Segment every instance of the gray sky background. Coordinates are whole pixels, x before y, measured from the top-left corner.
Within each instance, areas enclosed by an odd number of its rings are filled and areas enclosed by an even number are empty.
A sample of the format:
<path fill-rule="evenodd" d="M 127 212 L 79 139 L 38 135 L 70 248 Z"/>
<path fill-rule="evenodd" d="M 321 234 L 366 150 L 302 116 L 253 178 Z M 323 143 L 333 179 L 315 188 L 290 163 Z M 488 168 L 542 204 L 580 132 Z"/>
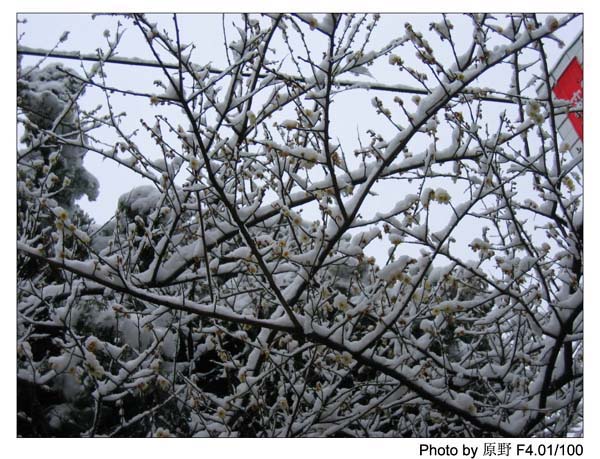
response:
<path fill-rule="evenodd" d="M 59 50 L 92 53 L 99 47 L 106 47 L 103 30 L 111 30 L 113 37 L 116 23 L 120 20 L 128 29 L 118 49 L 121 56 L 149 59 L 153 58 L 146 44 L 141 41 L 140 33 L 132 27 L 130 21 L 111 16 L 98 16 L 92 20 L 89 15 L 73 14 L 26 14 L 21 16 L 28 22 L 19 26 L 19 32 L 24 34 L 21 40 L 22 45 L 37 48 L 47 48 L 55 43 L 65 30 L 70 32 L 68 40 L 59 46 Z M 375 128 L 383 134 L 393 135 L 393 130 L 371 106 L 370 99 L 375 95 L 390 99 L 389 94 L 373 91 L 353 91 L 344 94 L 336 99 L 332 118 L 344 147 L 350 150 L 358 145 L 347 145 L 356 139 L 357 128 L 363 135 L 368 128 Z M 85 165 L 99 180 L 101 185 L 100 195 L 94 203 L 84 198 L 78 203 L 101 224 L 113 215 L 118 197 L 143 181 L 134 173 L 123 167 L 119 167 L 91 152 L 86 156 Z M 211 61 L 216 66 L 223 67 L 225 62 L 221 14 L 197 14 L 193 15 L 182 15 L 180 19 L 183 42 L 193 42 L 197 45 L 196 60 L 200 65 Z M 427 36 L 430 21 L 439 20 L 440 15 L 405 15 L 385 14 L 373 36 L 372 49 L 385 44 L 395 37 L 404 33 L 404 23 L 408 22 Z M 121 65 L 107 65 L 108 78 L 115 86 L 160 93 L 162 89 L 153 87 L 152 82 L 155 78 L 161 79 L 161 73 L 147 68 L 131 68 Z M 155 111 L 141 99 L 129 98 L 125 99 L 114 96 L 125 108 L 129 107 L 129 124 L 132 129 L 139 125 L 140 116 L 150 121 Z M 375 78 L 355 77 L 356 80 L 373 81 L 392 84 L 398 82 L 398 77 L 404 77 L 387 65 L 386 58 L 381 60 L 370 69 Z M 508 67 L 499 67 L 476 85 L 506 89 L 511 75 Z M 470 42 L 470 28 L 467 21 L 460 18 L 453 19 L 457 24 L 452 32 L 458 44 L 466 47 Z M 106 105 L 103 95 L 98 90 L 88 89 L 81 103 L 90 108 L 100 103 Z M 576 20 L 558 35 L 569 44 L 581 27 L 581 21 Z M 551 65 L 557 60 L 561 52 L 556 45 L 550 42 Z M 413 50 L 399 47 L 398 52 L 406 60 L 412 58 Z M 155 18 L 159 24 L 169 26 L 170 14 Z M 26 57 L 23 62 L 26 66 L 38 62 L 38 58 Z M 419 146 L 425 147 L 427 143 L 423 142 L 418 145 L 413 144 L 411 149 L 415 154 L 420 152 Z M 79 64 L 76 60 L 64 61 L 69 66 L 77 70 Z M 498 113 L 506 107 L 496 104 Z M 234 32 L 228 30 L 229 37 L 234 37 Z M 431 37 L 432 46 L 436 44 L 435 39 Z M 234 16 L 225 21 L 230 24 Z M 461 20 L 467 26 L 461 28 Z M 51 58 L 47 62 L 57 61 Z M 154 150 L 149 144 L 149 150 Z"/>
<path fill-rule="evenodd" d="M 52 47 L 65 31 L 69 31 L 68 40 L 58 46 L 59 50 L 93 54 L 98 47 L 106 48 L 105 29 L 114 37 L 117 21 L 121 22 L 127 29 L 119 47 L 119 56 L 152 59 L 152 55 L 139 31 L 128 20 L 118 16 L 95 16 L 76 14 L 24 14 L 19 17 L 28 21 L 20 26 L 21 45 L 46 49 Z M 377 91 L 353 90 L 337 95 L 331 111 L 333 140 L 338 136 L 349 162 L 353 161 L 353 149 L 358 148 L 357 133 L 361 135 L 363 144 L 368 144 L 367 129 L 373 129 L 387 140 L 395 136 L 396 130 L 383 116 L 377 114 L 371 103 L 373 96 L 381 98 L 387 107 L 392 108 L 394 94 Z M 85 158 L 85 165 L 100 181 L 100 193 L 97 201 L 89 202 L 85 197 L 78 202 L 100 224 L 114 215 L 119 197 L 136 186 L 148 183 L 135 173 L 90 151 Z M 196 14 L 178 16 L 183 43 L 195 42 L 194 61 L 201 65 L 211 62 L 213 66 L 223 68 L 226 64 L 221 14 Z M 451 64 L 453 59 L 450 47 L 429 30 L 429 23 L 441 20 L 440 14 L 384 14 L 373 35 L 367 50 L 380 48 L 404 33 L 404 24 L 409 21 L 415 30 L 421 31 L 436 51 L 436 58 Z M 178 118 L 186 129 L 188 124 L 174 107 L 152 107 L 147 99 L 114 95 L 111 100 L 117 113 L 124 110 L 128 114 L 122 126 L 126 132 L 140 128 L 140 117 L 153 126 L 155 113 L 164 113 L 176 126 Z M 163 90 L 152 85 L 155 79 L 166 80 L 161 70 L 112 64 L 107 64 L 106 69 L 108 85 L 160 94 Z M 361 212 L 364 218 L 374 217 L 375 213 L 389 211 L 404 194 L 417 192 L 419 183 L 408 184 L 395 181 L 382 181 L 374 189 L 378 194 L 367 199 Z M 401 83 L 418 87 L 416 82 L 389 65 L 386 57 L 382 57 L 369 69 L 374 78 L 363 76 L 349 76 L 354 80 L 392 84 Z M 473 238 L 480 236 L 481 222 L 466 219 L 454 233 L 457 240 L 454 251 L 465 259 L 477 256 L 467 247 Z M 508 92 L 512 72 L 509 65 L 499 65 L 473 85 Z M 467 49 L 472 40 L 472 24 L 465 16 L 450 16 L 454 26 L 452 33 L 459 55 Z M 491 132 L 495 131 L 502 110 L 516 110 L 515 106 L 486 102 L 484 117 Z M 453 212 L 449 206 L 435 205 L 429 222 L 432 232 L 444 228 Z M 85 108 L 106 105 L 105 95 L 97 89 L 89 87 L 79 104 Z M 434 188 L 442 186 L 449 190 L 455 204 L 461 202 L 464 185 L 435 179 L 425 185 Z M 162 154 L 141 128 L 136 142 L 149 157 L 156 159 Z M 385 263 L 389 243 L 385 238 L 373 242 L 367 249 L 367 254 L 376 256 L 380 263 Z M 581 29 L 582 21 L 578 18 L 556 34 L 568 46 Z M 409 144 L 410 153 L 418 154 L 426 149 L 431 139 L 420 133 Z M 417 62 L 412 47 L 406 46 L 395 50 L 409 65 L 419 68 L 423 65 Z M 546 47 L 552 67 L 562 53 L 556 42 L 548 41 Z M 316 40 L 308 44 L 314 51 L 313 58 L 319 59 L 320 51 L 325 49 L 325 42 L 317 39 L 323 34 L 308 34 Z M 168 31 L 172 26 L 172 15 L 148 16 Z M 440 148 L 448 145 L 451 130 L 440 121 Z M 225 20 L 228 39 L 236 38 L 237 32 L 231 27 L 232 21 L 239 20 L 239 15 L 230 15 Z M 100 129 L 92 134 L 114 145 L 114 137 L 109 129 Z M 319 217 L 316 207 L 306 206 L 303 216 L 309 220 Z M 288 53 L 283 42 L 274 41 L 272 47 L 279 50 L 278 58 Z M 417 108 L 408 95 L 402 95 L 409 112 Z M 40 59 L 36 57 L 24 57 L 24 66 L 35 64 Z M 65 60 L 65 65 L 78 70 L 80 64 L 77 60 Z M 416 254 L 419 246 L 409 246 L 403 250 Z M 500 25 L 506 22 L 503 14 L 497 14 Z M 281 121 L 286 118 L 285 113 L 273 118 Z M 297 73 L 291 65 L 286 69 L 290 73 Z M 311 173 L 323 173 L 314 168 Z M 57 60 L 49 58 L 44 64 Z M 290 110 L 287 117 L 295 117 Z M 87 69 L 93 64 L 85 63 Z"/>

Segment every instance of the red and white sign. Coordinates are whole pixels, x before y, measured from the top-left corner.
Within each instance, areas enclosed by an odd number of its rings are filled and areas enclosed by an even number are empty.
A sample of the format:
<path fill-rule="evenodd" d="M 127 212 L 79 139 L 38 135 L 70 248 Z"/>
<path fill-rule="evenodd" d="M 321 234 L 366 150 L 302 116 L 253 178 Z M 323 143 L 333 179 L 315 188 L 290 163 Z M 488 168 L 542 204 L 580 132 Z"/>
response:
<path fill-rule="evenodd" d="M 563 54 L 554 68 L 550 73 L 550 81 L 552 85 L 553 98 L 554 102 L 568 102 L 571 107 L 580 111 L 557 115 L 556 119 L 559 133 L 563 141 L 567 143 L 572 154 L 577 156 L 582 154 L 583 150 L 583 36 L 581 33 Z M 538 88 L 539 97 L 547 97 L 544 84 Z"/>
<path fill-rule="evenodd" d="M 583 99 L 583 70 L 582 66 L 577 58 L 573 58 L 558 79 L 553 88 L 553 92 L 557 99 L 569 101 L 574 106 L 581 106 Z M 583 113 L 568 113 L 568 119 L 578 135 L 579 139 L 583 140 Z"/>

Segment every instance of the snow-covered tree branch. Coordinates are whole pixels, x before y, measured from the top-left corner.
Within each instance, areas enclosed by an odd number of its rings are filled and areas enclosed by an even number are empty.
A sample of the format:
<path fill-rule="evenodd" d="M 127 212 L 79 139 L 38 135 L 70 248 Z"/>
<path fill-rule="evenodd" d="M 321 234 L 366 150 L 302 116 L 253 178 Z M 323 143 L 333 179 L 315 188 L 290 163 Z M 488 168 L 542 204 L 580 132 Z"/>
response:
<path fill-rule="evenodd" d="M 581 104 L 552 97 L 549 48 L 561 42 L 561 30 L 581 21 L 578 15 L 431 15 L 425 28 L 394 16 L 396 34 L 384 43 L 377 41 L 391 19 L 378 15 L 243 15 L 223 17 L 222 62 L 208 62 L 179 15 L 153 17 L 137 14 L 114 17 L 114 29 L 104 31 L 105 46 L 90 54 L 71 49 L 66 35 L 50 50 L 19 45 L 18 92 L 17 210 L 19 434 L 30 436 L 560 436 L 581 434 L 583 385 L 583 287 L 582 152 L 560 140 L 557 116 L 582 112 Z M 98 155 L 115 168 L 127 168 L 146 182 L 120 197 L 113 219 L 99 223 L 76 203 L 83 195 L 95 199 L 106 185 L 84 166 L 87 155 Z M 142 58 L 119 52 L 133 36 L 144 50 Z M 130 73 L 126 85 L 111 76 L 124 68 Z"/>

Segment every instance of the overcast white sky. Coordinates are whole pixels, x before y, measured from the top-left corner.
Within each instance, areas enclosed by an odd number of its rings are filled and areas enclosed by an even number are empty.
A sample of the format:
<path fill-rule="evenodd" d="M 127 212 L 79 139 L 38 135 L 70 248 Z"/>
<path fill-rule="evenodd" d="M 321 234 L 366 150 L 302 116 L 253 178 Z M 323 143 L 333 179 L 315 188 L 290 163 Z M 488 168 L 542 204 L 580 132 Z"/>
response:
<path fill-rule="evenodd" d="M 19 17 L 28 21 L 20 26 L 21 45 L 37 48 L 50 48 L 66 30 L 70 32 L 68 40 L 59 45 L 59 50 L 92 53 L 99 47 L 106 48 L 105 30 L 110 30 L 113 37 L 118 20 L 128 28 L 119 48 L 119 56 L 153 59 L 148 47 L 129 19 L 112 16 L 98 16 L 93 19 L 89 15 L 75 14 L 25 14 Z M 332 107 L 333 137 L 338 136 L 349 160 L 353 160 L 352 150 L 358 148 L 357 131 L 361 136 L 364 144 L 368 144 L 366 129 L 373 129 L 387 140 L 395 135 L 395 128 L 381 116 L 377 115 L 370 99 L 376 95 L 386 102 L 386 106 L 391 107 L 394 94 L 371 91 L 355 90 L 338 95 Z M 114 214 L 119 196 L 146 182 L 128 169 L 90 152 L 85 158 L 85 166 L 100 180 L 100 195 L 96 201 L 90 203 L 85 197 L 78 203 L 101 224 Z M 202 65 L 209 62 L 222 69 L 226 64 L 221 14 L 195 14 L 179 16 L 182 43 L 196 43 L 195 62 Z M 404 23 L 411 23 L 414 29 L 423 32 L 434 48 L 439 59 L 451 63 L 453 58 L 449 47 L 429 31 L 429 23 L 442 20 L 439 14 L 384 14 L 367 49 L 378 49 L 404 33 Z M 163 91 L 152 84 L 155 79 L 165 79 L 161 70 L 113 64 L 107 66 L 108 81 L 112 86 L 159 93 Z M 149 125 L 154 124 L 153 117 L 158 112 L 167 113 L 175 119 L 180 116 L 178 110 L 152 107 L 145 99 L 115 96 L 112 100 L 116 112 L 127 111 L 129 117 L 122 123 L 125 130 L 140 128 L 139 118 L 144 118 Z M 403 194 L 417 192 L 417 183 L 410 185 L 387 180 L 376 187 L 377 196 L 369 197 L 361 213 L 366 219 L 376 213 L 390 210 Z M 401 83 L 417 87 L 416 83 L 390 66 L 385 58 L 381 58 L 370 70 L 374 77 L 354 77 L 352 79 L 392 84 Z M 454 26 L 452 32 L 459 56 L 472 42 L 472 28 L 470 20 L 463 16 L 450 16 Z M 476 82 L 475 86 L 492 88 L 508 92 L 511 75 L 510 66 L 499 66 Z M 467 246 L 474 237 L 480 236 L 478 225 L 471 226 L 473 222 L 466 220 L 458 231 L 456 250 L 462 247 L 461 255 L 470 258 L 475 256 Z M 430 222 L 431 231 L 436 231 L 445 227 L 452 212 L 449 207 L 438 206 Z M 485 121 L 490 123 L 490 131 L 494 132 L 500 112 L 508 108 L 505 104 L 486 103 Z M 106 103 L 104 95 L 92 87 L 80 101 L 80 105 L 89 108 Z M 558 32 L 558 36 L 568 45 L 581 30 L 582 22 L 579 18 Z M 384 264 L 387 257 L 388 241 L 373 241 L 367 252 Z M 143 133 L 135 139 L 150 157 L 158 158 L 161 154 L 155 144 Z M 431 141 L 426 135 L 418 135 L 409 145 L 411 153 L 418 154 L 425 150 Z M 435 180 L 426 185 L 431 187 L 444 186 L 460 198 L 464 186 Z M 397 52 L 407 63 L 420 67 L 410 47 L 398 48 Z M 555 42 L 548 42 L 547 47 L 551 66 L 563 53 Z M 158 23 L 160 28 L 172 28 L 171 15 L 157 15 L 150 18 Z M 239 15 L 226 16 L 227 33 L 230 40 L 237 34 L 231 27 L 232 20 L 239 20 Z M 93 135 L 114 144 L 114 138 L 108 130 L 100 130 Z M 449 142 L 450 130 L 442 125 L 440 133 L 442 147 Z M 325 50 L 325 43 L 317 40 L 309 44 L 319 59 L 317 50 Z M 272 47 L 280 50 L 279 59 L 287 53 L 283 43 L 274 41 Z M 310 220 L 318 216 L 317 212 L 308 208 L 303 215 Z M 22 63 L 29 65 L 38 62 L 38 57 L 26 57 Z M 76 70 L 79 65 L 79 61 L 71 60 L 64 63 Z M 403 96 L 410 109 L 415 109 L 408 96 Z M 504 15 L 498 14 L 499 23 L 505 24 Z M 289 73 L 295 73 L 295 68 L 289 67 Z M 415 245 L 408 250 L 419 251 Z"/>
<path fill-rule="evenodd" d="M 55 43 L 65 30 L 70 32 L 69 39 L 59 46 L 59 50 L 92 53 L 99 47 L 105 47 L 104 30 L 114 31 L 119 20 L 129 28 L 119 48 L 119 55 L 152 59 L 150 51 L 130 22 L 117 17 L 97 16 L 93 21 L 89 15 L 25 14 L 28 23 L 19 26 L 19 32 L 23 34 L 21 45 L 37 48 L 46 48 Z M 143 181 L 125 167 L 118 167 L 90 152 L 86 157 L 85 166 L 99 179 L 101 186 L 99 199 L 89 203 L 85 197 L 79 204 L 100 223 L 105 221 L 114 214 L 118 197 Z M 360 91 L 353 91 L 338 98 L 334 106 L 335 127 L 346 149 L 350 151 L 358 145 L 352 143 L 356 138 L 357 127 L 363 135 L 366 129 L 374 127 L 383 134 L 393 135 L 392 128 L 375 115 L 369 101 L 374 95 L 390 98 L 388 94 Z M 182 42 L 194 42 L 197 46 L 196 59 L 201 65 L 211 61 L 216 66 L 224 67 L 225 61 L 221 16 L 217 14 L 180 16 Z M 404 22 L 410 22 L 416 30 L 420 30 L 427 34 L 429 23 L 439 19 L 439 15 L 420 15 L 390 14 L 384 15 L 373 37 L 372 44 L 373 48 L 383 45 L 404 32 Z M 109 78 L 119 87 L 161 92 L 152 86 L 152 80 L 162 77 L 160 72 L 145 68 L 130 68 L 120 65 L 108 65 L 107 70 Z M 129 123 L 132 129 L 139 126 L 139 118 L 151 119 L 154 111 L 141 100 L 130 98 Z M 476 84 L 507 90 L 510 79 L 510 69 L 500 67 Z M 396 84 L 398 75 L 383 59 L 377 65 L 370 69 L 377 82 Z M 453 33 L 458 43 L 465 47 L 470 43 L 470 29 L 468 20 L 458 17 L 452 19 L 456 24 Z M 576 20 L 560 33 L 560 37 L 568 44 L 581 29 L 581 20 Z M 98 91 L 88 90 L 81 103 L 90 107 L 106 102 Z M 560 56 L 561 51 L 551 42 L 548 47 L 552 62 Z M 158 23 L 170 27 L 170 15 L 156 16 Z M 40 59 L 31 57 L 24 60 L 25 65 L 33 64 Z M 67 65 L 77 69 L 78 61 L 66 61 Z M 412 150 L 416 153 L 420 152 L 419 145 L 413 145 Z M 506 108 L 499 104 L 495 104 L 498 112 Z M 408 59 L 412 59 L 412 52 L 408 49 Z M 230 24 L 235 15 L 225 21 Z M 367 76 L 355 79 L 369 80 Z M 357 107 L 361 107 L 359 117 Z"/>

